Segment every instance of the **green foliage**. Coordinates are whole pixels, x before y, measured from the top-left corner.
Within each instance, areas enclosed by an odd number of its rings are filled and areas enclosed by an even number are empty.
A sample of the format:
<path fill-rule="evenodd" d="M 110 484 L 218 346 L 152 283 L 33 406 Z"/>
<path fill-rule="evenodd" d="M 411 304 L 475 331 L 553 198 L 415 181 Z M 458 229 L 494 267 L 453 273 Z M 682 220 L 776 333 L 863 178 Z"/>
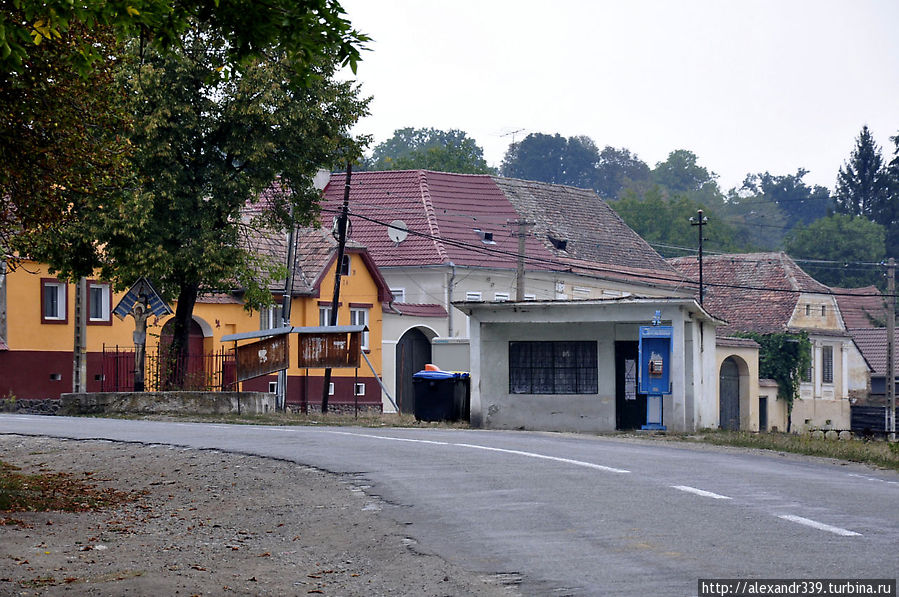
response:
<path fill-rule="evenodd" d="M 496 171 L 488 166 L 483 156 L 483 149 L 464 132 L 456 129 L 444 131 L 431 128 L 423 129 L 406 128 L 396 130 L 391 138 L 374 147 L 372 157 L 366 160 L 361 170 L 398 170 L 423 169 L 437 171 L 471 174 L 492 174 Z"/>
<path fill-rule="evenodd" d="M 711 207 L 723 201 L 723 196 L 716 182 L 718 175 L 699 165 L 697 156 L 691 151 L 680 149 L 671 152 L 666 160 L 657 164 L 653 169 L 651 174 L 653 182 L 667 189 L 672 194 L 686 194 L 692 198 Z"/>
<path fill-rule="evenodd" d="M 550 135 L 539 133 L 532 133 L 521 141 L 510 145 L 504 157 L 501 170 L 503 176 L 585 188 L 594 188 L 595 173 L 599 159 L 599 151 L 594 143 L 589 137 L 581 136 L 566 138 L 558 134 Z"/>
<path fill-rule="evenodd" d="M 872 134 L 865 124 L 856 140 L 856 145 L 852 152 L 848 161 L 840 168 L 834 197 L 838 212 L 853 215 L 861 215 L 880 222 L 888 197 L 888 183 L 880 147 L 876 145 Z"/>
<path fill-rule="evenodd" d="M 792 410 L 793 401 L 798 398 L 802 372 L 811 367 L 811 344 L 805 332 L 791 333 L 762 334 L 750 332 L 742 332 L 735 335 L 753 339 L 760 345 L 759 362 L 759 377 L 776 380 L 778 384 L 778 396 L 788 402 L 788 409 Z"/>
<path fill-rule="evenodd" d="M 851 288 L 872 285 L 882 285 L 882 272 L 879 268 L 863 267 L 858 263 L 880 263 L 885 257 L 885 232 L 884 227 L 863 217 L 843 214 L 835 214 L 815 221 L 807 226 L 799 226 L 790 232 L 785 241 L 786 252 L 795 259 L 819 260 L 841 262 L 844 266 L 835 266 L 831 264 L 803 264 L 803 268 L 817 280 L 827 285 Z"/>
<path fill-rule="evenodd" d="M 705 239 L 704 246 L 711 250 L 726 252 L 735 250 L 731 240 L 734 234 L 732 227 L 717 217 L 715 211 L 683 194 L 669 199 L 661 186 L 654 185 L 642 195 L 631 189 L 625 190 L 622 198 L 609 204 L 625 222 L 664 256 L 672 257 L 682 255 L 684 251 L 679 251 L 673 247 L 698 247 L 698 228 L 691 225 L 689 219 L 696 216 L 697 209 L 703 209 L 709 220 L 709 225 L 703 229 Z"/>
<path fill-rule="evenodd" d="M 61 43 L 67 46 L 66 60 L 79 72 L 84 73 L 107 58 L 105 53 L 81 33 L 99 26 L 112 30 L 120 41 L 135 39 L 148 40 L 159 48 L 167 49 L 180 44 L 181 36 L 197 22 L 206 24 L 212 34 L 231 40 L 224 59 L 233 65 L 271 51 L 286 56 L 300 73 L 327 58 L 352 66 L 354 72 L 362 50 L 369 38 L 353 29 L 337 0 L 271 0 L 264 2 L 249 0 L 128 0 L 124 2 L 109 2 L 102 0 L 8 0 L 0 11 L 0 72 L 24 71 L 34 51 L 41 47 Z"/>
<path fill-rule="evenodd" d="M 799 224 L 806 224 L 828 215 L 833 206 L 829 190 L 819 185 L 810 188 L 802 179 L 809 172 L 799 167 L 795 175 L 773 175 L 768 172 L 747 175 L 740 190 L 755 196 L 759 196 L 776 204 L 786 217 L 785 227 L 791 228 Z"/>
<path fill-rule="evenodd" d="M 52 44 L 42 44 L 31 50 L 24 73 L 0 72 L 0 248 L 6 256 L 12 251 L 12 233 L 24 231 L 17 247 L 26 254 L 30 253 L 28 234 L 53 238 L 55 252 L 68 254 L 79 272 L 90 272 L 96 262 L 92 251 L 60 225 L 88 202 L 102 203 L 127 185 L 129 145 L 122 134 L 128 127 L 130 118 L 124 107 L 123 98 L 113 79 L 112 62 L 99 66 L 83 77 L 71 69 L 66 58 L 77 42 L 67 38 Z M 112 54 L 120 51 L 113 35 L 101 26 L 90 30 L 74 27 L 69 30 L 79 40 L 88 41 L 97 49 Z"/>
<path fill-rule="evenodd" d="M 368 38 L 352 29 L 339 3 L 334 0 L 130 0 L 123 2 L 52 0 L 7 0 L 0 11 L 0 250 L 9 255 L 12 235 L 54 236 L 59 242 L 55 251 L 70 271 L 87 272 L 97 263 L 91 241 L 84 241 L 87 229 L 78 230 L 77 214 L 92 209 L 109 209 L 117 192 L 134 185 L 126 166 L 130 147 L 127 142 L 129 114 L 123 111 L 121 94 L 111 75 L 122 61 L 124 42 L 128 41 L 151 57 L 158 49 L 177 50 L 199 22 L 213 38 L 230 40 L 219 48 L 212 77 L 251 75 L 257 57 L 276 57 L 289 72 L 290 81 L 300 83 L 322 75 L 320 64 L 347 63 L 354 69 Z M 31 239 L 22 239 L 19 249 L 31 252 Z M 311 128 L 304 136 L 310 138 L 319 133 Z"/>
<path fill-rule="evenodd" d="M 768 197 L 763 195 L 742 196 L 731 191 L 722 211 L 723 215 L 734 228 L 733 243 L 744 251 L 766 251 L 779 250 L 782 244 L 786 226 L 787 217 L 777 204 Z"/>
<path fill-rule="evenodd" d="M 607 145 L 599 154 L 593 187 L 602 198 L 613 199 L 619 198 L 625 189 L 644 190 L 650 185 L 651 173 L 649 166 L 626 148 L 619 149 Z"/>

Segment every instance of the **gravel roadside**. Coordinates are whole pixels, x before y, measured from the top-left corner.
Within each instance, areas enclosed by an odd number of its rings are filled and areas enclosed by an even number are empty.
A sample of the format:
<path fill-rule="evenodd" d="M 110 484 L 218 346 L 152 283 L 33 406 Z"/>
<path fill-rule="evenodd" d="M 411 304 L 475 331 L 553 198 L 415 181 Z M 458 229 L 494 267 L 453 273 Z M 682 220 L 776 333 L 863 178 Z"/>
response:
<path fill-rule="evenodd" d="M 339 476 L 290 462 L 252 456 L 151 445 L 0 435 L 0 459 L 22 468 L 22 473 L 69 472 L 103 488 L 140 492 L 138 499 L 110 510 L 95 512 L 37 512 L 4 514 L 19 523 L 0 525 L 0 595 L 323 595 L 510 596 L 515 587 L 503 586 L 494 578 L 478 576 L 421 550 L 406 527 L 382 511 L 383 503 L 365 493 L 362 479 Z"/>

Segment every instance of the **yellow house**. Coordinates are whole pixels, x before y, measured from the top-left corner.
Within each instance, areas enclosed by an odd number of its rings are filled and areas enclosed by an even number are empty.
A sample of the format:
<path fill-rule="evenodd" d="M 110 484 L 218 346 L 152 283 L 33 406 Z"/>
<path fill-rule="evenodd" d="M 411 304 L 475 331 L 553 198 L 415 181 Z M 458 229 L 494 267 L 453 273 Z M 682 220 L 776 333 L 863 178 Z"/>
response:
<path fill-rule="evenodd" d="M 35 399 L 56 398 L 73 390 L 73 372 L 75 285 L 53 277 L 45 265 L 24 259 L 13 269 L 0 262 L 0 281 L 0 398 Z M 382 304 L 391 300 L 386 283 L 364 247 L 349 243 L 343 260 L 338 324 L 365 324 L 370 330 L 363 338 L 363 348 L 374 370 L 333 370 L 330 405 L 356 405 L 381 409 L 381 393 L 376 375 L 380 377 Z M 234 389 L 233 344 L 220 342 L 224 335 L 281 326 L 281 300 L 285 291 L 283 281 L 270 288 L 278 305 L 260 311 L 245 310 L 241 290 L 201 295 L 194 309 L 189 342 L 193 359 L 189 367 L 203 374 L 191 377 L 207 389 Z M 133 342 L 134 322 L 130 316 L 121 321 L 111 312 L 124 294 L 112 292 L 110 283 L 92 278 L 87 281 L 86 386 L 88 391 L 125 391 L 133 388 Z M 298 231 L 298 246 L 291 305 L 291 324 L 295 326 L 317 326 L 328 321 L 336 269 L 337 244 L 326 230 L 307 228 Z M 295 357 L 288 372 L 287 403 L 291 408 L 305 408 L 321 401 L 323 371 L 298 369 Z M 148 319 L 147 334 L 147 389 L 155 389 L 151 386 L 158 375 L 155 356 L 171 334 L 173 316 Z M 263 240 L 263 249 L 275 259 L 286 260 L 286 235 L 279 234 Z M 240 389 L 273 391 L 275 374 L 243 382 Z M 296 338 L 292 338 L 291 355 L 296 355 Z"/>

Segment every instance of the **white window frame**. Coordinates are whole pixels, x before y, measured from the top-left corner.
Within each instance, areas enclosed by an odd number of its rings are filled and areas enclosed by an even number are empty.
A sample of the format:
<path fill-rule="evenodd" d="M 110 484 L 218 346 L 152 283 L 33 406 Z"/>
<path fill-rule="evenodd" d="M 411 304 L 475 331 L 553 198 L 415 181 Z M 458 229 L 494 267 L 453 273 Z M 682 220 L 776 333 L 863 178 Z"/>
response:
<path fill-rule="evenodd" d="M 477 301 L 482 301 L 482 293 L 479 291 L 466 291 L 466 301 L 472 302 Z"/>
<path fill-rule="evenodd" d="M 282 318 L 283 305 L 279 304 L 275 304 L 264 308 L 261 314 L 260 329 L 274 329 L 282 326 L 283 316 Z"/>
<path fill-rule="evenodd" d="M 405 303 L 406 301 L 406 295 L 405 288 L 390 288 L 389 291 L 391 292 L 394 302 Z"/>
<path fill-rule="evenodd" d="M 506 292 L 494 292 L 494 302 L 505 302 L 510 300 L 510 293 Z"/>
<path fill-rule="evenodd" d="M 328 392 L 329 396 L 333 396 L 335 393 L 335 386 L 334 382 L 330 382 L 329 385 L 329 390 Z"/>
<path fill-rule="evenodd" d="M 524 295 L 524 300 L 527 301 L 535 301 L 537 297 L 536 298 L 536 294 L 526 293 Z"/>
<path fill-rule="evenodd" d="M 325 306 L 319 305 L 319 325 L 323 327 L 330 325 L 331 306 Z"/>
<path fill-rule="evenodd" d="M 67 283 L 58 281 L 42 281 L 41 294 L 41 313 L 43 321 L 54 322 L 63 322 L 67 321 Z M 48 304 L 47 298 L 52 293 L 55 297 L 55 312 L 51 314 L 47 311 Z"/>
<path fill-rule="evenodd" d="M 369 308 L 362 308 L 350 307 L 350 325 L 361 325 L 368 326 L 369 320 Z M 361 350 L 369 350 L 369 332 L 365 330 L 362 334 L 361 345 Z"/>
<path fill-rule="evenodd" d="M 354 396 L 365 396 L 366 390 L 366 383 L 354 383 Z"/>
<path fill-rule="evenodd" d="M 111 320 L 111 287 L 109 283 L 88 281 L 88 323 L 109 323 Z M 95 290 L 99 290 L 100 294 L 100 317 L 94 317 L 93 314 Z"/>

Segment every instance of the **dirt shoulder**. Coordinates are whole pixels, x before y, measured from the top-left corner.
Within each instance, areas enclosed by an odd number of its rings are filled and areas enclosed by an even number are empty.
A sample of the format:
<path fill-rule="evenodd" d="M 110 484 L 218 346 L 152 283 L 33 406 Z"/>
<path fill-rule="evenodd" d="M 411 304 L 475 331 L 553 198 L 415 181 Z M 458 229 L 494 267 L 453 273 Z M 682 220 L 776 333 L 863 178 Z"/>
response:
<path fill-rule="evenodd" d="M 136 491 L 136 500 L 102 512 L 52 512 L 0 513 L 10 523 L 0 526 L 0 594 L 7 595 L 424 595 L 511 595 L 509 589 L 420 550 L 403 525 L 386 516 L 378 499 L 366 495 L 358 481 L 288 462 L 250 456 L 158 446 L 0 435 L 0 459 L 22 468 L 22 473 L 69 472 L 103 488 Z"/>

